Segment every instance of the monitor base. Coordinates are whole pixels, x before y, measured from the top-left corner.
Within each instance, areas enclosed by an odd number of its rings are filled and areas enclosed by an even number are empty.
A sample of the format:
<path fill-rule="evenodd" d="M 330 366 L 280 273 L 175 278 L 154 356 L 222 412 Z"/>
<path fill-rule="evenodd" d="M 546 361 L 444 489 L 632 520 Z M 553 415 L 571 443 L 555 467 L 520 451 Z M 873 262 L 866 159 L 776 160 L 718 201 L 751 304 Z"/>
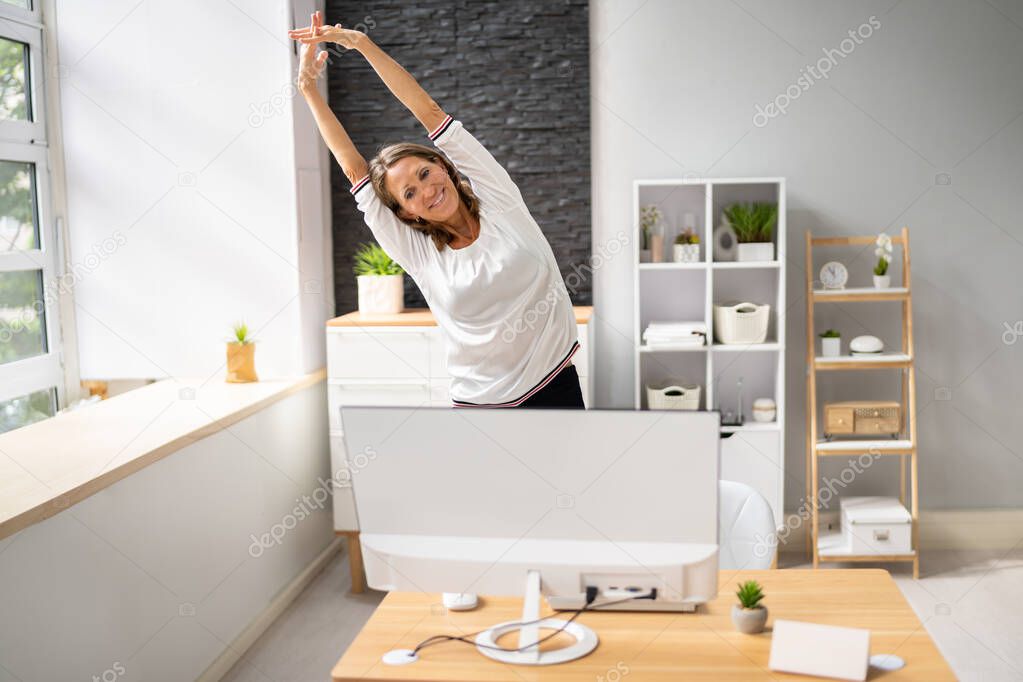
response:
<path fill-rule="evenodd" d="M 477 649 L 485 656 L 504 663 L 526 665 L 549 665 L 563 663 L 584 657 L 595 649 L 599 641 L 595 632 L 587 626 L 554 618 L 540 619 L 541 584 L 539 571 L 531 570 L 527 574 L 525 595 L 521 620 L 499 624 L 479 634 L 476 639 Z M 538 644 L 541 630 L 559 630 L 575 638 L 575 643 L 561 649 L 541 651 Z M 497 642 L 503 636 L 516 630 L 520 633 L 518 649 L 510 650 L 500 647 Z"/>

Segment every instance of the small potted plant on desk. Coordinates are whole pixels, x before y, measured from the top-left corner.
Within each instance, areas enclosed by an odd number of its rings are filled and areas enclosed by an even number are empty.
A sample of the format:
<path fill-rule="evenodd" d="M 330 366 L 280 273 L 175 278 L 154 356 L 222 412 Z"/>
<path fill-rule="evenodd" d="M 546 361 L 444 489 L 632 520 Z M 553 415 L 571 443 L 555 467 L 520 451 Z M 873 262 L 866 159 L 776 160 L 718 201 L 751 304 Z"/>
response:
<path fill-rule="evenodd" d="M 673 249 L 673 261 L 679 263 L 694 263 L 699 262 L 700 256 L 699 238 L 692 230 L 687 228 L 675 238 Z"/>
<path fill-rule="evenodd" d="M 255 344 L 249 335 L 249 331 L 246 324 L 239 322 L 233 326 L 234 340 L 227 343 L 227 372 L 226 381 L 230 383 L 243 383 L 259 381 L 254 366 L 254 356 Z"/>
<path fill-rule="evenodd" d="M 820 334 L 822 342 L 822 357 L 837 357 L 841 355 L 841 342 L 840 331 L 833 329 L 828 329 Z"/>
<path fill-rule="evenodd" d="M 762 261 L 774 261 L 774 247 L 772 236 L 778 213 L 777 204 L 757 203 L 747 204 L 737 203 L 724 209 L 724 216 L 735 232 L 738 243 L 737 260 L 741 262 Z"/>
<path fill-rule="evenodd" d="M 746 634 L 756 634 L 764 631 L 769 611 L 760 603 L 764 596 L 761 586 L 757 581 L 750 580 L 739 584 L 739 588 L 736 593 L 740 603 L 733 606 L 731 616 L 733 624 L 739 632 Z"/>
<path fill-rule="evenodd" d="M 404 287 L 403 277 L 404 271 L 377 243 L 363 243 L 357 251 L 354 258 L 354 271 L 357 276 L 358 294 L 358 309 L 361 314 L 393 314 L 402 312 L 404 307 L 403 301 Z"/>

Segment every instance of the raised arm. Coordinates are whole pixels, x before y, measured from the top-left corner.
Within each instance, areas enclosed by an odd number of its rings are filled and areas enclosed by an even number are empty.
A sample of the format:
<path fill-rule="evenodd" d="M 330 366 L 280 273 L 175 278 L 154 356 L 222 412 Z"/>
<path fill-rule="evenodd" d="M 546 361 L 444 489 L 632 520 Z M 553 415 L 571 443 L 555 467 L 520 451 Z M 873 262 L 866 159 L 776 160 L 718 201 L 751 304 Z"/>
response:
<path fill-rule="evenodd" d="M 302 93 L 314 117 L 321 135 L 346 176 L 353 185 L 368 173 L 368 164 L 365 158 L 360 154 L 349 136 L 320 93 L 316 82 L 322 71 L 329 53 L 321 52 L 318 56 L 315 44 L 310 43 L 302 46 L 299 68 L 298 87 Z M 312 17 L 312 27 L 318 26 L 323 16 L 318 12 Z"/>
<path fill-rule="evenodd" d="M 312 27 L 289 32 L 292 37 L 309 46 L 324 42 L 333 42 L 349 49 L 355 49 L 365 57 L 395 97 L 401 101 L 420 122 L 428 132 L 432 132 L 445 121 L 446 114 L 409 73 L 362 32 L 343 28 L 340 23 L 333 26 L 318 26 L 314 23 Z"/>

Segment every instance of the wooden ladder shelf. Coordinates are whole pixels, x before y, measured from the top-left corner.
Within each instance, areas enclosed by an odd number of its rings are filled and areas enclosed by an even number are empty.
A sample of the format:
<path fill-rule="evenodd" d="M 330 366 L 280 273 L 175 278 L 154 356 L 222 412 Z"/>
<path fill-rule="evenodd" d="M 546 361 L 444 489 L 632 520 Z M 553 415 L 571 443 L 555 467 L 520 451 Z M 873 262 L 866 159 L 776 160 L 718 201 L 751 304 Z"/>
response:
<path fill-rule="evenodd" d="M 814 246 L 873 246 L 877 236 L 835 237 L 814 237 L 806 232 L 807 380 L 806 503 L 809 507 L 812 521 L 807 528 L 807 549 L 812 555 L 814 569 L 822 562 L 913 562 L 913 578 L 919 578 L 919 532 L 918 469 L 912 305 L 908 227 L 903 227 L 900 235 L 891 237 L 892 244 L 902 246 L 902 286 L 885 289 L 858 288 L 827 290 L 814 288 Z M 821 544 L 819 499 L 821 458 L 863 454 L 899 457 L 900 501 L 905 507 L 908 487 L 912 528 L 912 545 L 910 554 L 855 554 Z M 827 441 L 821 438 L 818 426 L 817 373 L 824 371 L 855 371 L 899 368 L 902 372 L 901 388 L 902 432 L 897 440 L 861 440 Z M 834 302 L 857 302 L 900 301 L 902 311 L 902 344 L 900 353 L 888 353 L 874 359 L 851 355 L 825 359 L 816 355 L 814 311 L 816 305 Z M 907 458 L 909 462 L 909 476 L 906 471 Z"/>

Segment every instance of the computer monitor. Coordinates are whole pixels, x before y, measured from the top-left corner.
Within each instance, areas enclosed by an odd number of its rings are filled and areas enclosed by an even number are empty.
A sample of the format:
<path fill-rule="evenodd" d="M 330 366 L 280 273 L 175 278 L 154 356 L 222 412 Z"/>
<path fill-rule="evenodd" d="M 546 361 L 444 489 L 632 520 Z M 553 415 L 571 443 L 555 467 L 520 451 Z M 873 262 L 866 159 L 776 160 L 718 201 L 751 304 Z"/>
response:
<path fill-rule="evenodd" d="M 580 609 L 595 592 L 607 600 L 626 594 L 651 594 L 654 598 L 620 602 L 615 609 L 688 611 L 717 595 L 719 430 L 720 418 L 717 412 L 531 409 L 471 409 L 392 407 L 342 407 L 342 422 L 368 584 L 379 590 L 524 595 L 531 571 L 553 609 Z"/>

